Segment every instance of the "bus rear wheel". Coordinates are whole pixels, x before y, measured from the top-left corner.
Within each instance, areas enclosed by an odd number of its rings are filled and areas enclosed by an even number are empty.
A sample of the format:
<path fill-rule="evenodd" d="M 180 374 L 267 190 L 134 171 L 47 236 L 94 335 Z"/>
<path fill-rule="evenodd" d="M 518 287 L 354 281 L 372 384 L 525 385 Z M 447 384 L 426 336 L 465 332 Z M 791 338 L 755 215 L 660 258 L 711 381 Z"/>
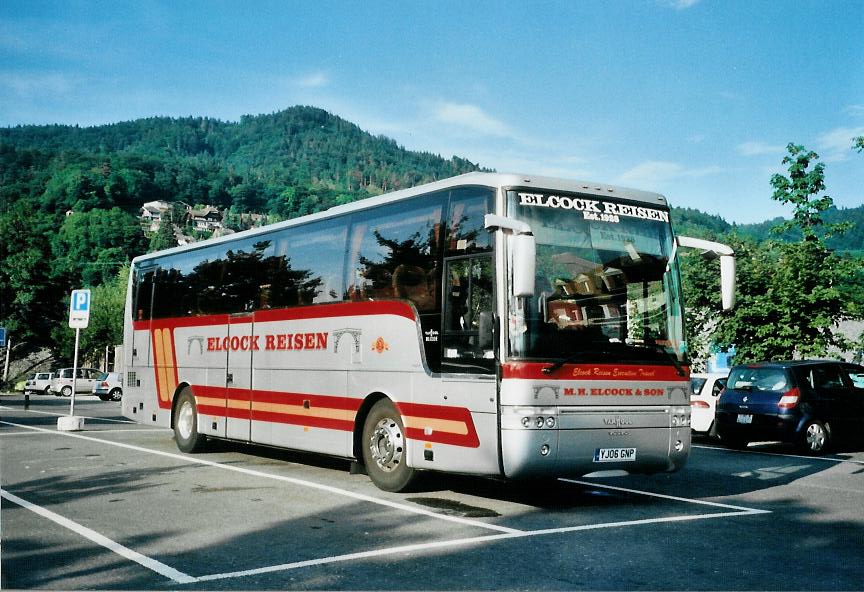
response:
<path fill-rule="evenodd" d="M 187 387 L 182 390 L 177 401 L 173 426 L 175 438 L 178 448 L 183 452 L 190 453 L 199 452 L 205 448 L 207 440 L 206 435 L 200 434 L 197 428 L 197 409 L 194 397 L 191 390 Z"/>
<path fill-rule="evenodd" d="M 417 476 L 417 471 L 407 466 L 407 444 L 400 415 L 390 400 L 382 399 L 373 406 L 364 424 L 362 439 L 362 455 L 366 470 L 373 483 L 380 489 L 390 492 L 400 492 L 408 489 Z"/>

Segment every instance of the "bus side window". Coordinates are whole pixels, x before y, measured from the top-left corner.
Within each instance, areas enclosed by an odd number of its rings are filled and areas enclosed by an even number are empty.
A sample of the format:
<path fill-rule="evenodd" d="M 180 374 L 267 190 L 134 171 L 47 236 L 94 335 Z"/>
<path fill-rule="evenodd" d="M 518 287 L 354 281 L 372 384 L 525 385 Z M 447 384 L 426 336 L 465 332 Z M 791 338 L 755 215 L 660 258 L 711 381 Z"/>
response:
<path fill-rule="evenodd" d="M 445 277 L 446 285 L 444 309 L 442 371 L 465 373 L 488 373 L 494 369 L 494 358 L 492 330 L 494 303 L 493 296 L 494 279 L 492 257 L 487 255 L 455 259 L 445 262 Z"/>

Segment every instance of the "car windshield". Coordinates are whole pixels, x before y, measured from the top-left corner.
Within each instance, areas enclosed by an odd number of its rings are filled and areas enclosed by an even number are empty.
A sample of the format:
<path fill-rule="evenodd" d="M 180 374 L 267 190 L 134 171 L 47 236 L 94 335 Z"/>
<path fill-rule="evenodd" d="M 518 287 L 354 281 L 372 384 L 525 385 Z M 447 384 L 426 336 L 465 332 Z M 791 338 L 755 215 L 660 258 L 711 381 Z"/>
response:
<path fill-rule="evenodd" d="M 573 359 L 580 362 L 595 362 L 607 359 L 646 360 L 656 363 L 678 363 L 687 360 L 683 333 L 681 291 L 673 238 L 666 211 L 650 207 L 640 207 L 586 195 L 557 195 L 508 191 L 508 216 L 529 224 L 536 241 L 536 276 L 534 297 L 526 299 L 509 298 L 510 353 L 513 357 L 535 359 Z"/>
<path fill-rule="evenodd" d="M 772 391 L 780 391 L 785 389 L 788 385 L 788 380 L 785 371 L 781 368 L 751 368 L 744 367 L 734 369 L 730 375 L 728 383 L 728 387 L 732 389 L 745 390 Z"/>

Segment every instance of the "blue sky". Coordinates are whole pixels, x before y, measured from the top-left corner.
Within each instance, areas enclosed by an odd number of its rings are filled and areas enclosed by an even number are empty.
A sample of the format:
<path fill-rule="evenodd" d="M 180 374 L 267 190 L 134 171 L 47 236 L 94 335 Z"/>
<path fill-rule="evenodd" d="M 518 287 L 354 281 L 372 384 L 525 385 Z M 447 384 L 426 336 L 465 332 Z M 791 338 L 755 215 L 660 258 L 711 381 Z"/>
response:
<path fill-rule="evenodd" d="M 409 149 L 460 156 L 501 171 L 551 175 L 624 185 L 664 193 L 675 206 L 693 207 L 743 224 L 791 212 L 771 199 L 770 175 L 785 170 L 781 162 L 790 141 L 818 152 L 826 166 L 827 192 L 841 208 L 864 204 L 864 155 L 851 151 L 852 137 L 864 134 L 864 4 L 860 1 L 657 0 L 553 2 L 418 1 L 150 2 L 3 1 L 0 5 L 0 126 L 55 123 L 93 125 L 156 115 L 213 117 L 234 121 L 244 114 L 269 113 L 299 104 L 319 106 L 373 133 L 387 135 Z"/>

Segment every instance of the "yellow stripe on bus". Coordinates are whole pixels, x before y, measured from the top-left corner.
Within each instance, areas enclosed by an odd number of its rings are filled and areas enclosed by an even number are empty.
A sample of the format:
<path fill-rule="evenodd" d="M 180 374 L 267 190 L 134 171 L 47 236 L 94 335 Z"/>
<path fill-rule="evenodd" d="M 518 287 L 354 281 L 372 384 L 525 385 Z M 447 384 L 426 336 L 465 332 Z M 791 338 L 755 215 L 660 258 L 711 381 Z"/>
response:
<path fill-rule="evenodd" d="M 162 330 L 162 337 L 164 345 L 164 364 L 165 380 L 167 388 L 164 392 L 164 401 L 170 401 L 177 386 L 174 362 L 173 334 L 171 328 L 167 328 Z"/>
<path fill-rule="evenodd" d="M 275 403 L 253 402 L 252 409 L 257 411 L 286 414 L 316 418 L 321 418 L 350 421 L 354 420 L 356 415 L 356 411 L 350 410 L 327 408 L 306 408 L 302 406 Z"/>
<path fill-rule="evenodd" d="M 168 389 L 165 366 L 165 358 L 164 343 L 162 337 L 163 329 L 156 329 L 154 332 L 154 363 L 156 371 L 158 397 L 162 401 L 168 401 L 167 389 Z"/>
<path fill-rule="evenodd" d="M 448 420 L 409 416 L 403 416 L 404 423 L 406 428 L 426 429 L 430 429 L 436 432 L 442 432 L 461 435 L 468 435 L 468 426 L 462 421 Z"/>

